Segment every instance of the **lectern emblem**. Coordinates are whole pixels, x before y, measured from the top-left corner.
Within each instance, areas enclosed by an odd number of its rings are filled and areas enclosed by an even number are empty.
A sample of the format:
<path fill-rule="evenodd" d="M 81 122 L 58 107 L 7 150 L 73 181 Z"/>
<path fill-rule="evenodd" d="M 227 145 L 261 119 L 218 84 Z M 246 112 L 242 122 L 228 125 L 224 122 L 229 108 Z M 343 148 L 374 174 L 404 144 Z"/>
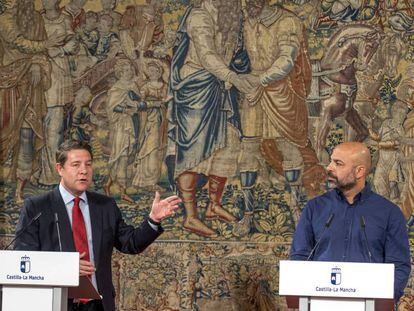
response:
<path fill-rule="evenodd" d="M 339 268 L 332 268 L 331 275 L 331 284 L 336 285 L 340 285 L 341 283 L 341 269 Z"/>
<path fill-rule="evenodd" d="M 30 259 L 31 258 L 27 256 L 23 256 L 22 258 L 21 256 L 20 267 L 20 271 L 23 273 L 29 273 L 31 268 Z"/>

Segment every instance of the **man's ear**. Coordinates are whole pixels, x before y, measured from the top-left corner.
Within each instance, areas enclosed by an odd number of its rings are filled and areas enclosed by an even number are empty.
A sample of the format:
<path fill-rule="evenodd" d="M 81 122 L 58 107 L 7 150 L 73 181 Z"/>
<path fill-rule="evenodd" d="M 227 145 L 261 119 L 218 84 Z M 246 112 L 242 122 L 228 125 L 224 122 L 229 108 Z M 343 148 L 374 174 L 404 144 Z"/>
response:
<path fill-rule="evenodd" d="M 356 167 L 356 177 L 359 178 L 363 178 L 363 177 L 368 175 L 369 172 L 367 171 L 367 167 L 363 166 L 364 165 L 360 165 Z"/>
<path fill-rule="evenodd" d="M 57 172 L 59 175 L 59 176 L 63 176 L 61 174 L 62 169 L 63 171 L 63 167 L 60 163 L 56 163 L 55 166 L 55 168 Z"/>

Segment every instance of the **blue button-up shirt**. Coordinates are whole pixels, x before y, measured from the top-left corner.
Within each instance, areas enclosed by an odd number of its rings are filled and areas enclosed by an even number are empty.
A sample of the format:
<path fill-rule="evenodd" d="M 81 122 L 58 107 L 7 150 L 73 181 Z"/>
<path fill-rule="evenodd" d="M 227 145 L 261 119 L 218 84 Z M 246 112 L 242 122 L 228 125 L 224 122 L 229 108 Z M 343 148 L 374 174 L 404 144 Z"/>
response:
<path fill-rule="evenodd" d="M 319 239 L 320 243 L 311 259 L 318 261 L 361 262 L 370 262 L 368 248 L 372 254 L 372 262 L 381 263 L 394 263 L 395 269 L 394 297 L 397 301 L 402 295 L 410 274 L 411 266 L 410 252 L 405 219 L 398 206 L 372 191 L 368 185 L 355 197 L 354 203 L 350 205 L 339 189 L 332 190 L 309 201 L 303 211 L 294 236 L 290 253 L 291 260 L 306 260 Z M 334 215 L 331 224 L 323 233 L 327 221 L 332 213 Z M 361 222 L 361 216 L 365 219 L 366 240 Z"/>

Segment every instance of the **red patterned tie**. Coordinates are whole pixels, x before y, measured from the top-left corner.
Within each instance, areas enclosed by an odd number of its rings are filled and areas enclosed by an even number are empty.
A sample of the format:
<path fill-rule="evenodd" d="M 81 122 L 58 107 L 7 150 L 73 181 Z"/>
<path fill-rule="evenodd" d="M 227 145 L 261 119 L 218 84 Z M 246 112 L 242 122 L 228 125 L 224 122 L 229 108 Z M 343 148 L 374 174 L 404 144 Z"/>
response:
<path fill-rule="evenodd" d="M 72 227 L 73 237 L 76 249 L 80 254 L 85 253 L 85 255 L 82 259 L 90 262 L 89 250 L 85 223 L 79 204 L 81 199 L 78 197 L 74 197 L 74 203 L 72 211 Z M 90 300 L 86 298 L 79 298 L 79 303 L 85 304 Z"/>
<path fill-rule="evenodd" d="M 76 249 L 80 254 L 85 253 L 85 256 L 81 259 L 88 261 L 90 261 L 88 242 L 85 223 L 82 213 L 80 209 L 79 204 L 81 199 L 78 197 L 74 197 L 74 203 L 72 213 L 72 227 L 73 237 Z"/>

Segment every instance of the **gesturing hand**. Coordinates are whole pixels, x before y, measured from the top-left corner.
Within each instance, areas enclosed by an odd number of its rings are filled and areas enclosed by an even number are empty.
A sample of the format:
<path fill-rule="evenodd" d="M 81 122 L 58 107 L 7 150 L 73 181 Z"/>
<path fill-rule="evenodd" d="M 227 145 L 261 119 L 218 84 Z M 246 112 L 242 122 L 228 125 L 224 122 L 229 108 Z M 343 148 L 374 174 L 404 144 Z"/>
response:
<path fill-rule="evenodd" d="M 87 276 L 92 275 L 95 271 L 96 270 L 94 266 L 91 262 L 86 260 L 82 260 L 82 258 L 84 258 L 86 253 L 85 252 L 81 254 L 80 255 L 79 274 L 81 276 Z"/>
<path fill-rule="evenodd" d="M 156 222 L 160 222 L 164 219 L 172 215 L 174 212 L 179 206 L 178 204 L 183 201 L 176 195 L 168 197 L 165 199 L 161 200 L 159 192 L 158 191 L 155 193 L 155 197 L 153 202 L 151 211 L 149 216 L 152 220 Z"/>

